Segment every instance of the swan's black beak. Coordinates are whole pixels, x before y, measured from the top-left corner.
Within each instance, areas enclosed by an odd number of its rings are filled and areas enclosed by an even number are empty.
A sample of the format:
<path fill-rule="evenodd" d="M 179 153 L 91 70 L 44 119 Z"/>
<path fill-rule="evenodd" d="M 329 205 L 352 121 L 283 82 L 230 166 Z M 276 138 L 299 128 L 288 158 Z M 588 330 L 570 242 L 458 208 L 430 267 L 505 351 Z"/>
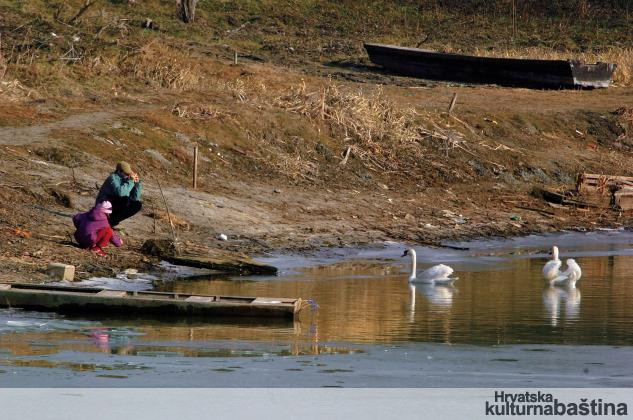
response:
<path fill-rule="evenodd" d="M 408 250 L 405 250 L 402 256 L 401 257 L 401 258 L 407 256 L 408 254 Z"/>

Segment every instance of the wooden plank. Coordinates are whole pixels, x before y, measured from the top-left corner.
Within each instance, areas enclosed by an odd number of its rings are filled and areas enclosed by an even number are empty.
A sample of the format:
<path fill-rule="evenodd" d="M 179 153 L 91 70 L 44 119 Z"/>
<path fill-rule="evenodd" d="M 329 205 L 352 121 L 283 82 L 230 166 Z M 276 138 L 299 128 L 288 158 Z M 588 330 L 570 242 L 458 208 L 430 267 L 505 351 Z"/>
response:
<path fill-rule="evenodd" d="M 579 194 L 604 194 L 608 195 L 611 194 L 611 188 L 623 185 L 629 186 L 633 186 L 633 177 L 582 173 L 578 175 L 576 189 Z"/>
<path fill-rule="evenodd" d="M 281 299 L 269 298 L 257 298 L 251 303 L 254 304 L 281 304 L 282 302 L 282 300 Z"/>
<path fill-rule="evenodd" d="M 602 207 L 610 207 L 614 206 L 623 210 L 631 208 L 631 204 L 630 191 L 633 187 L 633 177 L 610 175 L 582 173 L 578 175 L 576 188 L 577 192 L 582 196 L 585 201 L 591 202 Z M 624 193 L 623 189 L 630 190 Z"/>
<path fill-rule="evenodd" d="M 185 302 L 209 303 L 215 301 L 215 297 L 211 296 L 191 296 L 187 298 L 186 297 Z"/>
<path fill-rule="evenodd" d="M 618 191 L 614 192 L 615 204 L 619 209 L 624 211 L 633 210 L 633 188 L 624 188 Z"/>
<path fill-rule="evenodd" d="M 102 290 L 95 294 L 96 296 L 105 297 L 124 297 L 128 296 L 126 291 L 112 290 Z"/>
<path fill-rule="evenodd" d="M 595 174 L 583 173 L 579 175 L 584 179 L 593 179 L 604 178 L 610 181 L 628 183 L 632 183 L 633 185 L 633 177 L 627 176 L 611 175 L 599 174 Z"/>

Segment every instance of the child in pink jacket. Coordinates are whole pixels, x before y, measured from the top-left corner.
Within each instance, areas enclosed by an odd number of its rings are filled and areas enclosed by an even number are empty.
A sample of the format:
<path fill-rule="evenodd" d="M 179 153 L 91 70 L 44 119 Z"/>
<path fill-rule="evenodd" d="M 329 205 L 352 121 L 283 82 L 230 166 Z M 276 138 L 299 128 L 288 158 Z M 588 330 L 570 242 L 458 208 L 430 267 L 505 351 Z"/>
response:
<path fill-rule="evenodd" d="M 78 243 L 84 248 L 96 253 L 101 256 L 107 256 L 103 250 L 110 242 L 117 247 L 122 246 L 122 241 L 113 231 L 110 226 L 108 219 L 108 215 L 112 213 L 112 204 L 108 201 L 102 201 L 89 211 L 77 214 L 73 216 L 73 222 L 76 228 L 74 236 Z"/>

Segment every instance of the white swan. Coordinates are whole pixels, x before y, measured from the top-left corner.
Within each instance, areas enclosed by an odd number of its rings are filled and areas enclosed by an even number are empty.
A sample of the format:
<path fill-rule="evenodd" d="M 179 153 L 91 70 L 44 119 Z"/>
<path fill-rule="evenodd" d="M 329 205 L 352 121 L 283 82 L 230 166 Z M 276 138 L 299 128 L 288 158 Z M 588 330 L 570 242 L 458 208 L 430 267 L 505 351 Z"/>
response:
<path fill-rule="evenodd" d="M 543 275 L 546 280 L 551 280 L 557 277 L 560 273 L 560 268 L 562 263 L 559 259 L 559 251 L 557 246 L 552 246 L 551 251 L 552 259 L 545 264 L 543 268 Z"/>
<path fill-rule="evenodd" d="M 409 277 L 409 282 L 440 284 L 450 284 L 459 278 L 456 277 L 450 277 L 454 270 L 450 267 L 443 264 L 439 264 L 431 267 L 417 274 L 416 272 L 417 266 L 416 257 L 416 253 L 414 249 L 410 248 L 405 250 L 402 257 L 409 255 L 411 256 L 411 273 Z"/>
<path fill-rule="evenodd" d="M 560 268 L 563 262 L 558 259 L 559 253 L 557 246 L 553 246 L 551 251 L 552 255 L 552 259 L 545 264 L 543 268 L 543 275 L 546 281 L 551 285 L 566 285 L 575 286 L 576 282 L 582 277 L 582 271 L 579 265 L 575 261 L 574 259 L 566 259 L 567 269 L 561 273 Z"/>
<path fill-rule="evenodd" d="M 567 268 L 564 272 L 561 272 L 558 276 L 553 279 L 549 281 L 551 285 L 568 285 L 574 288 L 576 283 L 582 276 L 582 271 L 579 265 L 575 261 L 575 260 L 570 258 L 566 260 Z"/>

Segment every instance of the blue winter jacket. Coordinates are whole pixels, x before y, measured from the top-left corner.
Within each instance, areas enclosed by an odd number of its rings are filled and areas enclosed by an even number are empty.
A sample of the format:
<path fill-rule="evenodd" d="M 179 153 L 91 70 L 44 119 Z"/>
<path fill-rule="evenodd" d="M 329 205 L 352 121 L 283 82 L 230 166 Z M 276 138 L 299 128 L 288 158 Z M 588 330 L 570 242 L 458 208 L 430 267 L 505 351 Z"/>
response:
<path fill-rule="evenodd" d="M 128 197 L 133 201 L 140 201 L 141 195 L 141 182 L 135 183 L 131 177 L 126 178 L 122 178 L 117 172 L 113 172 L 104 182 L 99 191 L 95 204 L 97 204 L 105 200 L 108 200 L 112 197 Z"/>

